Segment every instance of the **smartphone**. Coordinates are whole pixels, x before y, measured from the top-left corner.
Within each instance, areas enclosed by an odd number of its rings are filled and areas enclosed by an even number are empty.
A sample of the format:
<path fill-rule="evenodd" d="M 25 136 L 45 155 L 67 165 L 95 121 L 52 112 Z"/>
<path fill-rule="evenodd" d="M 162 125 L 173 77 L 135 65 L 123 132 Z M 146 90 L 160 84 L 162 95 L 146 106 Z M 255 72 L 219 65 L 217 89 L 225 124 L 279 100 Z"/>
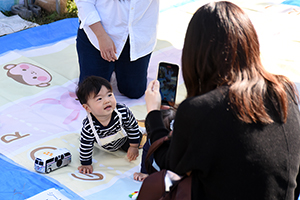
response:
<path fill-rule="evenodd" d="M 176 95 L 177 86 L 178 82 L 179 66 L 175 64 L 164 62 L 160 62 L 159 65 L 157 78 L 160 83 L 161 105 L 166 105 L 171 106 L 173 107 L 175 105 Z"/>

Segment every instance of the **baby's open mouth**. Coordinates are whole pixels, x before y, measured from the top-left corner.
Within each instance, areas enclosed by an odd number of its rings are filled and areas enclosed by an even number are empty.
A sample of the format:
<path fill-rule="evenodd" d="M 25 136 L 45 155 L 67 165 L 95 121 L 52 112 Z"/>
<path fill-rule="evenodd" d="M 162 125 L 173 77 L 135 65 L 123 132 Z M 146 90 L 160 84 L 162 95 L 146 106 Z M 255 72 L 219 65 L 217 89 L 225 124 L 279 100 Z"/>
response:
<path fill-rule="evenodd" d="M 106 106 L 104 109 L 106 110 L 111 108 L 113 106 Z"/>

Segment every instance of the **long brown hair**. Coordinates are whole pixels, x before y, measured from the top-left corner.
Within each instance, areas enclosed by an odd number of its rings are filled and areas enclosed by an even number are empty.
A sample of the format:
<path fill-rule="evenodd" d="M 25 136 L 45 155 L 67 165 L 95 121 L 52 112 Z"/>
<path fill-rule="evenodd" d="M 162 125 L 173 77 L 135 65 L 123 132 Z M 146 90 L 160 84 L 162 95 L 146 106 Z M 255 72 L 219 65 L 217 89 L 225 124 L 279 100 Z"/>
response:
<path fill-rule="evenodd" d="M 288 89 L 294 98 L 298 98 L 295 85 L 284 76 L 271 74 L 265 70 L 261 63 L 258 36 L 252 23 L 244 11 L 236 5 L 232 3 L 224 1 L 209 3 L 199 8 L 193 16 L 189 24 L 186 34 L 182 56 L 182 71 L 184 80 L 187 90 L 187 97 L 192 97 L 206 93 L 220 86 L 225 85 L 229 85 L 229 100 L 233 107 L 238 118 L 247 123 L 260 122 L 266 124 L 274 122 L 268 114 L 264 106 L 264 101 L 268 94 L 271 94 L 273 100 L 277 102 L 278 106 L 276 107 L 285 123 L 287 116 L 288 99 L 286 91 Z"/>

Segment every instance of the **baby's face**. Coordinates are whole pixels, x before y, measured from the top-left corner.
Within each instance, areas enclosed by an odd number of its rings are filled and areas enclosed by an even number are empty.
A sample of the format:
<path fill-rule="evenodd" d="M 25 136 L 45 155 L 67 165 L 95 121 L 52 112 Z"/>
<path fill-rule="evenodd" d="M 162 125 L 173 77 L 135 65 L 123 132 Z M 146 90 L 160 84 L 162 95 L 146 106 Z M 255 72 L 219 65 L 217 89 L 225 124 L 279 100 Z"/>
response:
<path fill-rule="evenodd" d="M 91 95 L 87 102 L 87 111 L 92 113 L 96 118 L 106 117 L 111 115 L 116 106 L 116 100 L 112 91 L 108 89 L 104 86 L 102 86 L 98 94 L 96 95 Z"/>

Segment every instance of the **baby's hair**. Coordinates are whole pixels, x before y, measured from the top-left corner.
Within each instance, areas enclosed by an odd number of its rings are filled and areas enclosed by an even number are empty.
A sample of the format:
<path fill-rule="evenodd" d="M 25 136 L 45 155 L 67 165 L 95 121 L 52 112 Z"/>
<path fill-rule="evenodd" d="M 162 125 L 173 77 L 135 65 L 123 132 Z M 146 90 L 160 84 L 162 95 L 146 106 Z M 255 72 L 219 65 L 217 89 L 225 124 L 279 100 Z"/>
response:
<path fill-rule="evenodd" d="M 76 93 L 77 97 L 81 104 L 86 104 L 88 100 L 91 96 L 92 95 L 96 96 L 99 92 L 101 90 L 102 86 L 106 87 L 108 90 L 112 91 L 112 87 L 109 81 L 101 77 L 95 76 L 89 76 L 80 83 L 79 84 L 77 88 Z"/>
<path fill-rule="evenodd" d="M 161 112 L 163 120 L 165 126 L 169 131 L 173 130 L 172 123 L 172 122 L 175 118 L 176 113 L 176 109 L 172 107 L 171 107 L 168 109 L 161 110 Z"/>
<path fill-rule="evenodd" d="M 176 111 L 176 109 L 172 107 L 168 108 L 170 109 L 164 109 L 160 110 L 161 112 L 161 113 L 165 127 L 170 131 L 174 130 L 173 129 L 172 121 L 175 119 Z M 150 133 L 150 128 L 146 122 L 145 124 L 146 132 L 149 133 Z"/>

